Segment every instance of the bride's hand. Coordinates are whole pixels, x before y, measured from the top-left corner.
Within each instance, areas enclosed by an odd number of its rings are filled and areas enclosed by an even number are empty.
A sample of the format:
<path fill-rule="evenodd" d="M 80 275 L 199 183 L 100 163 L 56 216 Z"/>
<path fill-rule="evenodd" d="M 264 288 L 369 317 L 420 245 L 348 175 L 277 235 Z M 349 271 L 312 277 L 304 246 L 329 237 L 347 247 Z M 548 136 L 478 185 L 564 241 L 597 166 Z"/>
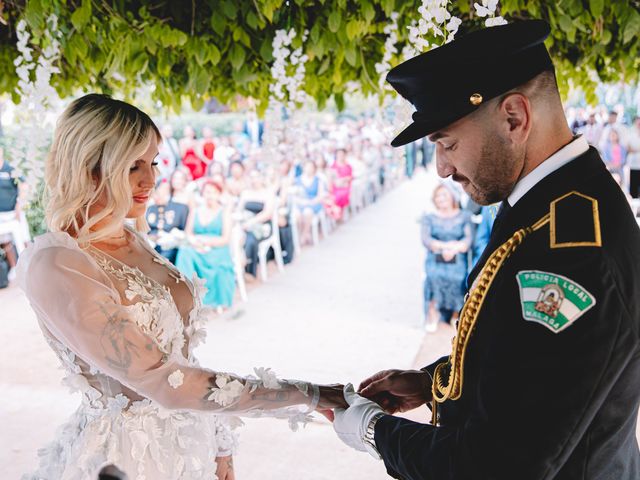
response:
<path fill-rule="evenodd" d="M 334 417 L 332 409 L 339 408 L 348 408 L 348 404 L 345 400 L 343 390 L 344 386 L 340 384 L 334 384 L 330 385 L 323 385 L 319 386 L 320 396 L 319 402 L 316 410 L 332 422 Z"/>

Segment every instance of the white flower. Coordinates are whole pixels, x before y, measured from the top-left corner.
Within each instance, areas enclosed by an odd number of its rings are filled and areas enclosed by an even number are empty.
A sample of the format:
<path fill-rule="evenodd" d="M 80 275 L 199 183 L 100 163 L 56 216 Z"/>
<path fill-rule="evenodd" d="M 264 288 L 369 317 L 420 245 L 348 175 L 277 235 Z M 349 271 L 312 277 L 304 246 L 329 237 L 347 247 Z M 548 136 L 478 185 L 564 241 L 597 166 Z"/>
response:
<path fill-rule="evenodd" d="M 229 376 L 224 374 L 217 374 L 216 379 L 216 383 L 217 387 L 211 387 L 211 393 L 207 399 L 215 402 L 224 407 L 233 403 L 241 394 L 244 389 L 244 384 L 235 379 L 231 381 Z"/>
<path fill-rule="evenodd" d="M 485 17 L 491 15 L 493 12 L 484 6 L 477 3 L 474 3 L 474 7 L 476 10 L 477 15 L 481 17 Z"/>
<path fill-rule="evenodd" d="M 69 388 L 70 392 L 79 392 L 83 393 L 87 391 L 91 388 L 85 376 L 79 373 L 75 374 L 69 375 L 62 379 L 62 384 Z"/>
<path fill-rule="evenodd" d="M 496 26 L 500 25 L 504 25 L 508 23 L 502 16 L 497 16 L 499 17 L 488 18 L 485 22 L 485 26 L 488 27 Z"/>
<path fill-rule="evenodd" d="M 183 384 L 184 376 L 183 372 L 181 370 L 177 369 L 171 374 L 167 377 L 168 382 L 172 388 L 176 389 L 182 385 Z"/>
<path fill-rule="evenodd" d="M 264 387 L 270 389 L 280 389 L 281 387 L 276 375 L 270 368 L 257 367 L 259 368 L 254 368 L 254 371 L 259 379 L 260 379 Z"/>

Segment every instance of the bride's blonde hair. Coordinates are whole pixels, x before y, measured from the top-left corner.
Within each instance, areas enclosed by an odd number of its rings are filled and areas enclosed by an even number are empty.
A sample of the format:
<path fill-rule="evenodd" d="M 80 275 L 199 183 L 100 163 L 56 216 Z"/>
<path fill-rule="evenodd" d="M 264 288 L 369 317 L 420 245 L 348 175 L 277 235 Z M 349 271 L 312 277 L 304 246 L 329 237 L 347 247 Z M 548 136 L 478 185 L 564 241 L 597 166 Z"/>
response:
<path fill-rule="evenodd" d="M 62 231 L 72 233 L 82 245 L 118 233 L 118 228 L 133 205 L 132 193 L 129 180 L 130 170 L 134 162 L 144 154 L 153 141 L 159 142 L 161 138 L 159 130 L 149 116 L 134 106 L 101 94 L 88 94 L 72 102 L 63 113 L 57 123 L 53 143 L 45 163 L 45 210 L 47 225 L 50 231 Z M 107 205 L 99 213 L 89 216 L 89 210 L 105 192 Z M 135 219 L 135 230 L 145 232 L 149 229 L 144 215 Z M 109 216 L 114 220 L 109 225 L 94 232 L 91 228 Z"/>

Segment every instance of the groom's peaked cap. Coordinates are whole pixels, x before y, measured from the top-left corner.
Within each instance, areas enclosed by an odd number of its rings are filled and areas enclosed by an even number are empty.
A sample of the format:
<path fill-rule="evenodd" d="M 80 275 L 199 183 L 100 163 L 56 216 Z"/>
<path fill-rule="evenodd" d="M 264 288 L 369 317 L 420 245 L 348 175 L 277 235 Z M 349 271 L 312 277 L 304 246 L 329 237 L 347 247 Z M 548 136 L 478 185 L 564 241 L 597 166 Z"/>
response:
<path fill-rule="evenodd" d="M 550 32 L 550 26 L 543 20 L 528 20 L 483 29 L 460 37 L 447 44 L 412 58 L 398 65 L 389 72 L 386 79 L 396 91 L 414 105 L 413 123 L 403 130 L 390 144 L 395 147 L 401 146 L 433 133 L 480 108 L 486 102 L 528 81 L 544 71 L 553 71 L 554 67 L 544 43 Z"/>

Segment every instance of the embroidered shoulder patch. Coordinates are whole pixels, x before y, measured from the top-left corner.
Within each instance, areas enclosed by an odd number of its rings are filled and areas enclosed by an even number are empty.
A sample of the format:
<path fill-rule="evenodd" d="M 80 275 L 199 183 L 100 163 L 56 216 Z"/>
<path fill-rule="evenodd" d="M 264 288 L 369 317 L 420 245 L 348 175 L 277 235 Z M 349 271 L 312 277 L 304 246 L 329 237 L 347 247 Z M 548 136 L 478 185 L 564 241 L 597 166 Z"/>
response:
<path fill-rule="evenodd" d="M 540 323 L 555 333 L 562 331 L 571 325 L 586 312 L 596 304 L 595 297 L 577 283 L 563 276 L 547 272 L 532 270 L 518 272 L 516 276 L 520 289 L 520 296 L 523 315 L 526 320 Z"/>

